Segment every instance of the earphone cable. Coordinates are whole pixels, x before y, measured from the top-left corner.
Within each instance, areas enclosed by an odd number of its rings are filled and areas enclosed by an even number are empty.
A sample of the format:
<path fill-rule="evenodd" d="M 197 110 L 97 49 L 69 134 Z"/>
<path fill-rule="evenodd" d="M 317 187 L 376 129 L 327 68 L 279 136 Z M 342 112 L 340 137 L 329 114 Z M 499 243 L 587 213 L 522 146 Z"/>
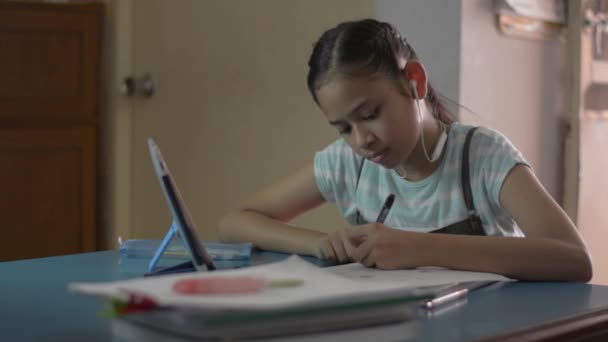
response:
<path fill-rule="evenodd" d="M 426 148 L 425 144 L 424 135 L 424 129 L 422 126 L 422 113 L 421 109 L 420 102 L 419 100 L 416 100 L 416 106 L 418 111 L 418 115 L 421 123 L 421 140 L 424 153 L 426 158 L 429 162 L 433 162 L 437 160 L 439 157 L 438 155 L 436 159 L 432 159 L 429 155 Z M 445 132 L 445 128 L 442 124 L 441 121 L 438 121 L 442 132 L 443 133 Z"/>

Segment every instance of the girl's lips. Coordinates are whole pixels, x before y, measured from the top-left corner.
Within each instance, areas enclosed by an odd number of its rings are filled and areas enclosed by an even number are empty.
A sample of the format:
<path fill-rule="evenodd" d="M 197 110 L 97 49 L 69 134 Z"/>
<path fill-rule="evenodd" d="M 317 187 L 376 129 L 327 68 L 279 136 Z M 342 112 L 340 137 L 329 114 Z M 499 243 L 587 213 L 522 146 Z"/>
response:
<path fill-rule="evenodd" d="M 378 153 L 373 155 L 369 158 L 372 162 L 376 163 L 380 163 L 383 161 L 387 154 L 388 150 L 388 148 L 387 148 Z"/>

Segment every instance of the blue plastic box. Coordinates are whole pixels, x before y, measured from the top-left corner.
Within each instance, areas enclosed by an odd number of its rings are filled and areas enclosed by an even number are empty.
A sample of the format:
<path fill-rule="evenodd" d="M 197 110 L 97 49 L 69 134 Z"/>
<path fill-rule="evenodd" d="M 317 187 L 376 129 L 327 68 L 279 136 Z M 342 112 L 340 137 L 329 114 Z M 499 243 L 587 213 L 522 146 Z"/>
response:
<path fill-rule="evenodd" d="M 207 242 L 203 242 L 204 246 L 209 254 L 215 260 L 245 260 L 250 259 L 253 246 L 252 243 L 231 244 L 225 243 Z M 128 257 L 139 258 L 151 258 L 159 247 L 162 240 L 150 240 L 140 239 L 128 240 L 124 243 L 119 237 L 119 249 L 122 254 Z M 170 258 L 183 259 L 188 257 L 187 251 L 179 240 L 173 239 L 163 254 L 163 258 Z"/>

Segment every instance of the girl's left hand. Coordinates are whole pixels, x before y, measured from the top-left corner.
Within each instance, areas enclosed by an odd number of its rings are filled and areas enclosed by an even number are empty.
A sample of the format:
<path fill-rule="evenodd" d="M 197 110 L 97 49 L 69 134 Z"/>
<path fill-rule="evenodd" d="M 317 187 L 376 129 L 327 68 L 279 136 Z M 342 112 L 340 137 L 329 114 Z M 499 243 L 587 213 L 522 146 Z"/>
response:
<path fill-rule="evenodd" d="M 347 228 L 347 234 L 354 248 L 351 253 L 352 259 L 368 267 L 376 267 L 382 269 L 389 269 L 412 268 L 420 266 L 418 241 L 423 234 L 398 230 L 390 228 L 380 223 L 373 223 L 365 225 Z"/>

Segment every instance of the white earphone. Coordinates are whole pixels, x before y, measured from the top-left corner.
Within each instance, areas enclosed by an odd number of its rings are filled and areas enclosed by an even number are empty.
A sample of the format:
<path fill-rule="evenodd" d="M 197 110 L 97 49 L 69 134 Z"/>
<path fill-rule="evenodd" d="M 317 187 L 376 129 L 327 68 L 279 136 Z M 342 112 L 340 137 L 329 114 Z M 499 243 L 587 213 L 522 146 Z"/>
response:
<path fill-rule="evenodd" d="M 421 130 L 421 136 L 423 149 L 425 156 L 429 162 L 434 162 L 438 160 L 442 152 L 447 140 L 447 131 L 444 126 L 440 121 L 439 123 L 442 130 L 435 147 L 430 157 L 427 152 L 424 140 L 424 130 Z M 422 124 L 422 112 L 420 106 L 420 98 L 417 89 L 417 81 L 414 79 L 410 79 L 409 81 L 411 88 L 411 90 L 415 100 L 419 118 L 419 119 Z"/>
<path fill-rule="evenodd" d="M 419 100 L 419 97 L 417 89 L 417 81 L 414 79 L 410 79 L 409 81 L 411 88 L 412 94 L 413 92 L 414 98 L 415 100 Z"/>

